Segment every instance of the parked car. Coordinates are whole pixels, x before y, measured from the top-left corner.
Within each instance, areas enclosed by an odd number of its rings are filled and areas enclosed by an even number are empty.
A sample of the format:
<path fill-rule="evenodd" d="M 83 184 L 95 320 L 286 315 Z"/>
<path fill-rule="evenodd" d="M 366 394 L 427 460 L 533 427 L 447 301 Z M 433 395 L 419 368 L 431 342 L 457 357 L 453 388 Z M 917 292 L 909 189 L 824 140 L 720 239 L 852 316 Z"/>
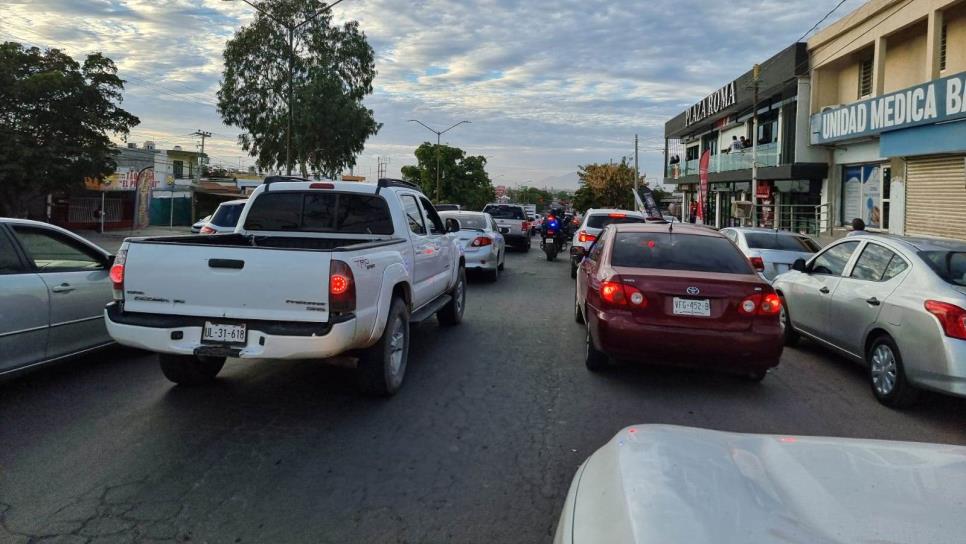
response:
<path fill-rule="evenodd" d="M 400 388 L 406 371 L 410 342 L 409 325 L 436 316 L 443 326 L 461 323 L 465 305 L 465 275 L 463 250 L 456 240 L 457 222 L 444 223 L 431 204 L 415 185 L 395 180 L 380 180 L 378 185 L 350 182 L 314 182 L 271 176 L 254 191 L 242 212 L 236 233 L 227 234 L 126 239 L 111 270 L 115 301 L 105 309 L 108 331 L 117 342 L 159 353 L 162 372 L 174 383 L 192 385 L 212 382 L 229 356 L 245 359 L 322 359 L 350 352 L 358 356 L 357 377 L 362 392 L 389 396 Z"/>
<path fill-rule="evenodd" d="M 657 543 L 715 544 L 726 543 L 758 544 L 784 542 L 809 543 L 957 543 L 966 535 L 966 516 L 961 515 L 966 496 L 966 447 L 941 444 L 824 437 L 748 434 L 666 425 L 635 425 L 622 430 L 578 467 L 559 518 L 554 544 L 614 544 Z"/>
<path fill-rule="evenodd" d="M 507 244 L 512 245 L 518 249 L 524 251 L 529 251 L 531 243 L 530 233 L 530 223 L 527 219 L 526 213 L 522 205 L 514 204 L 489 204 L 484 208 L 483 212 L 491 215 L 496 222 L 498 226 L 507 228 L 508 232 L 504 234 Z"/>
<path fill-rule="evenodd" d="M 190 230 L 192 234 L 198 234 L 211 218 L 213 216 L 210 214 L 197 221 L 192 225 Z"/>
<path fill-rule="evenodd" d="M 462 209 L 462 205 L 456 204 L 440 203 L 442 204 L 435 204 L 434 206 L 437 212 L 450 211 L 459 211 Z"/>
<path fill-rule="evenodd" d="M 223 202 L 221 203 L 208 221 L 200 230 L 200 234 L 214 234 L 219 233 L 234 232 L 235 228 L 238 223 L 241 214 L 248 200 L 246 199 L 239 199 Z"/>
<path fill-rule="evenodd" d="M 794 262 L 800 258 L 808 259 L 822 248 L 817 242 L 808 236 L 793 232 L 761 228 L 735 227 L 722 229 L 722 233 L 735 243 L 739 248 L 749 259 L 756 270 L 764 275 L 766 279 L 773 280 L 777 275 L 789 270 Z"/>
<path fill-rule="evenodd" d="M 114 257 L 98 246 L 64 229 L 44 223 L 18 219 L 0 218 L 0 334 L 0 376 L 104 347 L 113 343 L 104 326 L 103 307 L 112 299 L 109 272 Z"/>
<path fill-rule="evenodd" d="M 576 283 L 575 320 L 586 325 L 586 365 L 592 372 L 603 369 L 611 357 L 646 362 L 668 363 L 737 373 L 756 381 L 764 378 L 767 370 L 778 365 L 783 347 L 779 299 L 772 287 L 758 275 L 737 248 L 717 231 L 681 224 L 670 230 L 666 224 L 611 224 L 604 230 L 580 265 Z"/>
<path fill-rule="evenodd" d="M 583 220 L 575 230 L 570 251 L 571 257 L 571 277 L 576 279 L 578 266 L 583 254 L 588 250 L 602 230 L 608 225 L 616 223 L 645 223 L 643 214 L 633 211 L 614 209 L 589 209 L 585 214 Z"/>
<path fill-rule="evenodd" d="M 800 336 L 806 336 L 868 367 L 868 376 L 873 393 L 880 402 L 891 407 L 909 406 L 917 399 L 919 387 L 966 397 L 966 242 L 897 237 L 868 233 L 862 236 L 844 238 L 830 245 L 807 261 L 801 259 L 793 263 L 793 270 L 777 277 L 773 285 L 782 298 L 786 343 L 794 344 Z"/>
<path fill-rule="evenodd" d="M 465 266 L 468 271 L 477 270 L 485 272 L 491 281 L 497 281 L 500 273 L 504 268 L 506 246 L 503 233 L 507 228 L 498 226 L 493 218 L 488 214 L 480 212 L 456 212 L 450 211 L 439 213 L 443 219 L 454 219 L 459 221 L 460 230 L 457 234 L 457 239 L 463 249 L 465 260 Z"/>

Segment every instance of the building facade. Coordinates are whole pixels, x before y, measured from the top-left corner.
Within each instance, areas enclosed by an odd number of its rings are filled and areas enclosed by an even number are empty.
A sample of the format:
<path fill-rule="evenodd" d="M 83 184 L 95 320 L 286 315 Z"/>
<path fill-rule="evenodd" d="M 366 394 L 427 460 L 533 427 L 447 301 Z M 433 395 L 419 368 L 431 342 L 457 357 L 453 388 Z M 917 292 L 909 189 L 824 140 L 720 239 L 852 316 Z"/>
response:
<path fill-rule="evenodd" d="M 809 122 L 811 91 L 808 69 L 808 51 L 805 43 L 795 43 L 720 88 L 665 124 L 666 153 L 664 183 L 683 196 L 682 215 L 685 222 L 700 214 L 703 223 L 719 227 L 755 224 L 813 233 L 821 228 L 821 192 L 828 169 L 824 152 L 809 147 Z M 708 164 L 704 184 L 700 174 L 702 159 Z"/>
<path fill-rule="evenodd" d="M 822 192 L 822 202 L 828 207 L 833 230 L 848 224 L 853 218 L 863 218 L 868 228 L 898 234 L 966 238 L 966 2 L 947 0 L 871 0 L 807 41 L 811 67 L 811 98 L 810 143 L 826 156 L 829 176 Z"/>

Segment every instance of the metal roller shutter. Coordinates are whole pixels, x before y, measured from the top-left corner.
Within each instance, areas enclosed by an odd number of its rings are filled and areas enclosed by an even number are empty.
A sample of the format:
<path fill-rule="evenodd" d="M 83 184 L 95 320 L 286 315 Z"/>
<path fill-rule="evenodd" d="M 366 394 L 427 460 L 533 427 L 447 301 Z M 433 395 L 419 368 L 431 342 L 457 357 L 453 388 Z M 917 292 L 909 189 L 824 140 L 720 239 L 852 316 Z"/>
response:
<path fill-rule="evenodd" d="M 907 235 L 935 236 L 949 238 L 966 239 L 966 161 L 962 155 L 907 159 L 907 180 L 905 214 L 905 227 Z"/>

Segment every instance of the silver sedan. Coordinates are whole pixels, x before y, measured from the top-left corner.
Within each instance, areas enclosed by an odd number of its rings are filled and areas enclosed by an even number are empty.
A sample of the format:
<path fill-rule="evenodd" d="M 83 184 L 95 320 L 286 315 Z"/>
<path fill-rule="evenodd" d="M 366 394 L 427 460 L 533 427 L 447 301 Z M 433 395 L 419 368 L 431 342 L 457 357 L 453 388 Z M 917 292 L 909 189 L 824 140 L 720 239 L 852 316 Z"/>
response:
<path fill-rule="evenodd" d="M 966 242 L 920 239 L 867 234 L 838 240 L 808 261 L 800 260 L 793 264 L 793 270 L 777 277 L 773 285 L 783 301 L 786 343 L 794 343 L 801 334 L 868 366 L 872 391 L 882 404 L 893 407 L 907 406 L 915 401 L 920 387 L 966 398 Z"/>
<path fill-rule="evenodd" d="M 34 221 L 0 218 L 0 355 L 0 376 L 102 347 L 113 343 L 106 330 L 103 319 L 103 307 L 112 300 L 112 284 L 108 276 L 114 257 L 104 250 L 65 229 Z"/>
<path fill-rule="evenodd" d="M 464 250 L 466 270 L 480 270 L 485 272 L 491 281 L 496 281 L 504 268 L 506 247 L 504 235 L 508 232 L 507 228 L 498 226 L 490 214 L 481 212 L 453 211 L 444 211 L 439 214 L 444 221 L 451 218 L 459 221 L 461 229 L 457 234 L 457 238 Z"/>
<path fill-rule="evenodd" d="M 743 253 L 747 256 L 754 266 L 767 280 L 772 281 L 777 275 L 789 270 L 794 262 L 800 258 L 808 259 L 822 247 L 814 240 L 807 236 L 793 232 L 759 228 L 725 228 L 720 231 L 734 242 Z"/>

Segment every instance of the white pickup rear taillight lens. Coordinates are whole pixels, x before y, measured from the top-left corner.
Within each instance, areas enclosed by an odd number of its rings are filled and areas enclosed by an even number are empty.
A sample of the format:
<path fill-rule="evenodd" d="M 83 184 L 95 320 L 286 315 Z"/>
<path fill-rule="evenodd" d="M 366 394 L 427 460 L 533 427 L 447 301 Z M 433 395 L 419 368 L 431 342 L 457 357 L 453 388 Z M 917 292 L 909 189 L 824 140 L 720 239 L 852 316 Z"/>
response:
<path fill-rule="evenodd" d="M 109 277 L 112 283 L 112 289 L 113 299 L 117 301 L 123 301 L 125 266 L 127 249 L 122 247 L 117 253 L 113 263 L 109 272 Z"/>
<path fill-rule="evenodd" d="M 942 326 L 946 336 L 957 339 L 966 340 L 966 310 L 953 304 L 934 300 L 927 300 L 924 304 L 925 309 L 937 318 Z"/>
<path fill-rule="evenodd" d="M 354 311 L 356 307 L 356 293 L 354 277 L 350 266 L 345 262 L 336 260 L 332 260 L 330 264 L 329 287 L 329 310 L 331 314 L 349 313 Z"/>

